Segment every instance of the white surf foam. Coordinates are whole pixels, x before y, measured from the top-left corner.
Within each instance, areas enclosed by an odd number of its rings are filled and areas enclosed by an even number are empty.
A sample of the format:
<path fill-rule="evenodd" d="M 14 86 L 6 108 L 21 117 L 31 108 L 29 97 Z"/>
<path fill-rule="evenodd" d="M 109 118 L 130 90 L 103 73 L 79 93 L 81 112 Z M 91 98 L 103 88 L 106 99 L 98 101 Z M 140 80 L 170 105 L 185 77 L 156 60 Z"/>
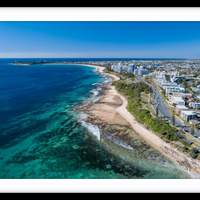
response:
<path fill-rule="evenodd" d="M 134 148 L 133 148 L 125 142 L 118 137 L 110 134 L 108 133 L 104 133 L 105 138 L 109 139 L 111 141 L 117 145 L 130 150 L 134 150 Z"/>
<path fill-rule="evenodd" d="M 87 119 L 88 115 L 86 113 L 82 112 L 81 112 L 79 116 L 80 120 L 78 121 L 81 121 L 85 119 Z"/>
<path fill-rule="evenodd" d="M 100 87 L 98 87 L 90 91 L 91 95 L 90 100 L 91 103 L 93 103 L 97 102 L 100 98 L 100 96 L 99 95 L 102 88 Z"/>
<path fill-rule="evenodd" d="M 89 132 L 90 132 L 95 136 L 96 136 L 99 141 L 100 141 L 101 134 L 99 129 L 97 125 L 95 125 L 88 123 L 84 121 L 81 121 L 82 125 L 87 128 Z"/>

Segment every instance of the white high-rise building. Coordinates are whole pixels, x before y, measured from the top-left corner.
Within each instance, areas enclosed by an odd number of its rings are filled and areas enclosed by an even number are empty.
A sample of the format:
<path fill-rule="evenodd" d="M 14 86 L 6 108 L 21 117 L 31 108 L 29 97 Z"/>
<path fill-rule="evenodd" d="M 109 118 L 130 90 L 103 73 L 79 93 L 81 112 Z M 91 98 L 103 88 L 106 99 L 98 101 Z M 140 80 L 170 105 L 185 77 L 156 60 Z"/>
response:
<path fill-rule="evenodd" d="M 138 75 L 138 69 L 135 69 L 134 72 L 135 75 Z"/>
<path fill-rule="evenodd" d="M 133 73 L 136 67 L 134 64 L 129 64 L 127 67 L 127 72 L 132 73 Z"/>
<path fill-rule="evenodd" d="M 143 70 L 143 66 L 140 66 L 138 70 L 138 73 L 137 74 L 141 76 L 149 74 L 149 71 L 144 69 Z"/>

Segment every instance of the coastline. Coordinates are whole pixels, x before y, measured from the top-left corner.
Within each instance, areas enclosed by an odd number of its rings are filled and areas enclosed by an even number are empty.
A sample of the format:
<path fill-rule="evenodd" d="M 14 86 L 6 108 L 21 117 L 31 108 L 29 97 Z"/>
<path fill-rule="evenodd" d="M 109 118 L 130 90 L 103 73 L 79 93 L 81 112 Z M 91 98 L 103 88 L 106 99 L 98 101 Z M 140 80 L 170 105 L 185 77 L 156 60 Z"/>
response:
<path fill-rule="evenodd" d="M 105 121 L 109 124 L 115 124 L 113 123 L 120 124 L 126 126 L 130 125 L 135 132 L 148 143 L 152 147 L 160 152 L 166 157 L 170 160 L 176 165 L 183 168 L 183 171 L 185 171 L 193 178 L 200 178 L 200 160 L 195 160 L 183 153 L 179 151 L 174 147 L 164 141 L 159 137 L 151 131 L 145 128 L 142 124 L 137 122 L 134 117 L 127 109 L 128 101 L 123 95 L 118 93 L 114 86 L 111 85 L 111 83 L 107 83 L 106 88 L 108 87 L 107 94 L 100 95 L 100 100 L 96 103 L 91 106 L 89 106 L 89 114 L 92 114 L 91 120 L 97 125 L 101 124 L 101 121 Z M 104 72 L 105 67 L 101 66 L 84 64 L 72 64 L 75 65 L 82 65 L 98 69 L 98 73 L 105 76 L 111 77 L 113 82 L 119 80 L 119 77 Z M 108 104 L 112 104 L 111 106 Z M 86 107 L 86 111 L 87 109 L 88 107 Z M 59 63 L 54 63 L 57 64 Z M 63 64 L 66 65 L 68 64 Z"/>
<path fill-rule="evenodd" d="M 94 115 L 100 119 L 109 123 L 116 123 L 118 122 L 131 125 L 132 129 L 151 146 L 155 149 L 157 150 L 170 160 L 176 165 L 180 167 L 185 171 L 192 177 L 190 178 L 200 178 L 200 162 L 199 160 L 195 160 L 191 158 L 185 154 L 179 151 L 174 147 L 164 141 L 150 130 L 146 129 L 142 124 L 137 122 L 134 117 L 127 109 L 128 102 L 126 98 L 122 95 L 117 92 L 114 86 L 113 86 L 109 83 L 107 87 L 109 87 L 109 97 L 105 95 L 101 95 L 100 98 L 100 103 L 112 101 L 112 99 L 117 97 L 119 98 L 118 102 L 118 104 L 121 99 L 121 104 L 114 108 L 116 113 L 120 116 L 116 116 L 116 114 L 113 114 L 113 111 L 108 109 L 110 108 L 105 106 L 107 105 L 103 105 L 101 108 L 97 107 L 95 111 L 91 114 Z M 105 67 L 93 65 L 84 65 L 90 67 L 97 68 L 99 74 L 111 77 L 113 82 L 119 80 L 117 76 L 110 74 L 104 72 Z M 104 106 L 104 110 L 101 110 L 102 108 Z M 120 118 L 122 116 L 123 120 Z M 89 109 L 93 109 L 93 106 L 92 108 Z"/>

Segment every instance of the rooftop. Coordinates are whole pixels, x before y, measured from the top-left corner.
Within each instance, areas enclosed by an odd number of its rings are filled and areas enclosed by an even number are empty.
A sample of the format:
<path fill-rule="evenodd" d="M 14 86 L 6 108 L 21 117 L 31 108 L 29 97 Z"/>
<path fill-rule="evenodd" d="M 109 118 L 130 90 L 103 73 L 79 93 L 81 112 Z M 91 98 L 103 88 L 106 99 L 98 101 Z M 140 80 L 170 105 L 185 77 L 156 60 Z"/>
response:
<path fill-rule="evenodd" d="M 188 109 L 186 106 L 182 105 L 177 105 L 175 106 L 179 109 Z"/>
<path fill-rule="evenodd" d="M 190 115 L 196 114 L 196 112 L 192 110 L 188 110 L 184 111 L 180 111 L 185 114 Z"/>
<path fill-rule="evenodd" d="M 200 104 L 200 102 L 189 102 L 189 106 L 191 104 L 198 104 L 196 105 Z"/>
<path fill-rule="evenodd" d="M 193 99 L 189 99 L 188 102 L 191 102 L 195 99 L 191 98 Z"/>
<path fill-rule="evenodd" d="M 177 96 L 173 96 L 170 98 L 172 98 L 176 101 L 185 101 L 181 98 L 183 97 Z"/>

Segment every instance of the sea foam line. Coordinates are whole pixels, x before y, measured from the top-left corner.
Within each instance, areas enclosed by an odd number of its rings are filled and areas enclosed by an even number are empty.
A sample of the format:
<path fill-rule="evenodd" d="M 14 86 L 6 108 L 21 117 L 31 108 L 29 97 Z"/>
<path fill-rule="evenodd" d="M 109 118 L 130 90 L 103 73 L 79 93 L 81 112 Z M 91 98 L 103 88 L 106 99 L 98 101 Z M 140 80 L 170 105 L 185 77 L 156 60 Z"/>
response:
<path fill-rule="evenodd" d="M 99 98 L 100 90 L 101 92 L 102 88 L 103 83 L 111 82 L 112 80 L 109 76 L 103 75 L 102 76 L 104 77 L 104 81 L 91 84 L 96 86 L 96 88 L 91 90 L 90 93 L 92 93 L 92 96 L 89 102 L 94 103 L 99 100 L 100 96 Z M 99 141 L 100 141 L 101 135 L 101 133 L 97 125 L 94 125 L 90 123 L 86 122 L 81 119 L 85 118 L 83 119 L 87 118 L 87 115 L 82 114 L 80 121 L 83 126 L 87 128 L 89 132 L 90 132 L 95 136 L 96 136 Z M 117 143 L 119 144 L 117 145 L 124 146 L 124 148 L 133 149 L 133 148 L 126 144 L 126 143 L 122 141 Z M 100 69 L 96 68 L 92 71 L 98 74 L 99 70 Z M 116 140 L 115 138 L 114 140 Z"/>
<path fill-rule="evenodd" d="M 113 142 L 115 144 L 122 147 L 130 150 L 134 150 L 134 148 L 129 145 L 118 137 L 110 134 L 106 132 L 104 132 L 104 137 L 109 140 Z"/>
<path fill-rule="evenodd" d="M 94 125 L 90 123 L 83 121 L 81 121 L 82 125 L 87 128 L 87 130 L 93 134 L 95 136 L 96 136 L 99 141 L 100 141 L 101 134 L 99 129 L 97 125 Z"/>

